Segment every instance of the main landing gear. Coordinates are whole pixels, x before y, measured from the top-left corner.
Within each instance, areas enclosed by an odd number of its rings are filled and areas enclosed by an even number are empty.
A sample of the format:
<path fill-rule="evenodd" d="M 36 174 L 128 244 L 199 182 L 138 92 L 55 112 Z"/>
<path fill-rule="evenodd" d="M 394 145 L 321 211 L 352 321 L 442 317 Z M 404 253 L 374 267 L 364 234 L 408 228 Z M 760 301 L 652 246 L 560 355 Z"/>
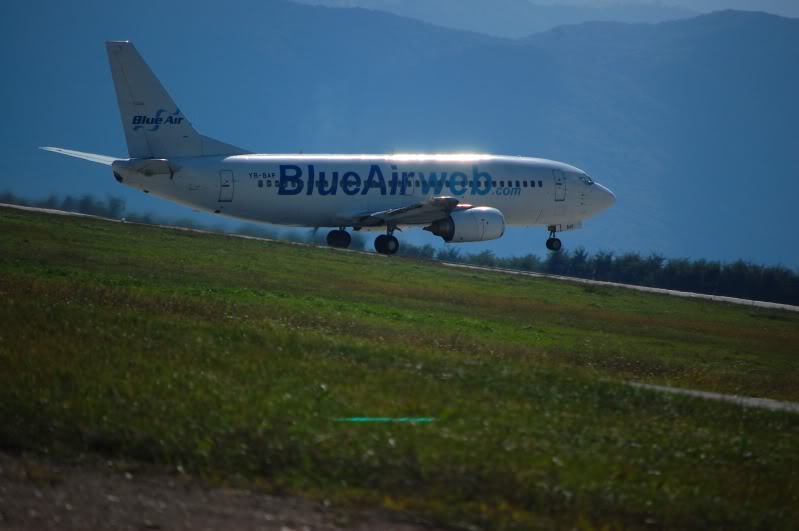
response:
<path fill-rule="evenodd" d="M 561 240 L 555 237 L 555 231 L 550 229 L 550 235 L 546 242 L 546 249 L 553 251 L 559 251 L 562 246 Z"/>
<path fill-rule="evenodd" d="M 378 236 L 374 242 L 375 249 L 379 254 L 391 255 L 395 254 L 399 248 L 399 242 L 397 238 L 393 236 L 394 228 L 390 226 L 387 230 L 387 234 Z"/>
<path fill-rule="evenodd" d="M 327 244 L 332 247 L 341 248 L 347 248 L 350 246 L 352 239 L 350 234 L 342 227 L 338 230 L 333 230 L 328 233 L 327 238 Z"/>

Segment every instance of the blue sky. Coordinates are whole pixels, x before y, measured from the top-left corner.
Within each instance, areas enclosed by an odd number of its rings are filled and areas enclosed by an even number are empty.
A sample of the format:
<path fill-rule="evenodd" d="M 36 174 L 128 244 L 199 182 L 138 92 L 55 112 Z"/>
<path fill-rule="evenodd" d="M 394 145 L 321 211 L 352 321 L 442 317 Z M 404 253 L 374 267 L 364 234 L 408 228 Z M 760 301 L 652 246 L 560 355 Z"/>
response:
<path fill-rule="evenodd" d="M 235 103 L 235 84 L 241 81 L 226 68 L 224 55 L 234 52 L 235 45 L 225 45 L 226 37 L 235 32 L 235 28 L 216 26 L 220 18 L 213 16 L 220 3 L 199 1 L 166 3 L 152 1 L 122 2 L 17 2 L 7 5 L 0 26 L 0 63 L 5 79 L 0 88 L 1 99 L 9 104 L 4 113 L 7 126 L 0 161 L 0 190 L 10 190 L 28 197 L 42 197 L 51 194 L 73 194 L 92 193 L 101 197 L 110 194 L 125 197 L 130 209 L 182 215 L 190 211 L 154 197 L 144 196 L 117 184 L 107 167 L 65 158 L 38 150 L 37 146 L 51 145 L 111 155 L 127 156 L 126 148 L 104 46 L 105 40 L 133 40 L 167 88 L 199 129 L 207 134 L 261 150 L 286 149 L 266 134 L 241 127 L 246 106 Z M 259 1 L 240 6 L 240 11 L 258 7 Z M 213 82 L 203 72 L 206 68 L 215 70 Z M 234 122 L 224 108 L 238 113 Z M 217 222 L 218 218 L 203 216 L 206 222 Z"/>

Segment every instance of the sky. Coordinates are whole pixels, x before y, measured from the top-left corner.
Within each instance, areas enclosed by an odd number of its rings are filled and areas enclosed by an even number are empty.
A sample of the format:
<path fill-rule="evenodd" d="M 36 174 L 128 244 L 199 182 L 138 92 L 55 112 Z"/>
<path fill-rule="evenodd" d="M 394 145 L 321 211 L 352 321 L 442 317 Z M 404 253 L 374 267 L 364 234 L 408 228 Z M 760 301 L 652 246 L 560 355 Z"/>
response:
<path fill-rule="evenodd" d="M 235 124 L 226 123 L 220 113 L 204 113 L 204 109 L 223 106 L 229 95 L 195 86 L 202 78 L 197 72 L 205 62 L 195 51 L 214 61 L 222 76 L 215 88 L 230 88 L 231 79 L 219 57 L 214 58 L 215 41 L 213 12 L 220 4 L 204 0 L 190 2 L 196 8 L 180 18 L 176 7 L 168 11 L 168 18 L 152 14 L 165 12 L 160 2 L 148 0 L 133 3 L 96 1 L 70 2 L 32 0 L 7 4 L 0 22 L 0 66 L 5 74 L 0 89 L 2 100 L 10 103 L 5 122 L 15 124 L 5 129 L 0 162 L 0 189 L 35 198 L 58 195 L 91 193 L 102 198 L 109 194 L 125 198 L 129 210 L 195 217 L 205 224 L 218 224 L 221 218 L 203 214 L 195 216 L 190 210 L 152 196 L 146 196 L 116 183 L 108 167 L 40 151 L 37 146 L 56 146 L 123 157 L 127 152 L 104 44 L 108 40 L 132 40 L 137 43 L 146 60 L 182 107 L 193 110 L 191 119 L 200 130 L 216 137 L 234 137 Z M 268 139 L 236 138 L 243 144 L 264 150 L 269 148 Z M 181 42 L 173 48 L 174 53 L 160 53 L 159 43 Z"/>

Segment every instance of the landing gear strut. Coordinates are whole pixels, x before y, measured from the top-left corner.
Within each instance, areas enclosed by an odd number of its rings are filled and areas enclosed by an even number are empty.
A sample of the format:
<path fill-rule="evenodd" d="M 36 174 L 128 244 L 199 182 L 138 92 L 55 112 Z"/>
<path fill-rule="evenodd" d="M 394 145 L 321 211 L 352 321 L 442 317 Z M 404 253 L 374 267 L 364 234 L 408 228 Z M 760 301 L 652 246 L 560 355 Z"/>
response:
<path fill-rule="evenodd" d="M 332 247 L 341 248 L 347 248 L 350 246 L 352 239 L 350 234 L 342 227 L 338 230 L 333 230 L 328 233 L 327 238 L 327 244 Z"/>
<path fill-rule="evenodd" d="M 374 242 L 375 249 L 379 254 L 391 255 L 395 254 L 399 248 L 399 242 L 397 238 L 393 236 L 394 227 L 388 227 L 387 234 L 378 236 Z"/>
<path fill-rule="evenodd" d="M 550 235 L 546 242 L 546 249 L 553 251 L 559 251 L 562 246 L 561 240 L 555 237 L 555 231 L 550 229 Z"/>

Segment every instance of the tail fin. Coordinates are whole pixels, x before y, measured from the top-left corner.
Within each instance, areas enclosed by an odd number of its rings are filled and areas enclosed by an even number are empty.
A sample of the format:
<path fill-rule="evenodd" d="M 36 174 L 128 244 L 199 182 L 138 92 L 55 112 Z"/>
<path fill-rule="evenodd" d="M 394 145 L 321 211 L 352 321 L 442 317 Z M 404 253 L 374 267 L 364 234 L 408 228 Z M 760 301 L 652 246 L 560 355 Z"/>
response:
<path fill-rule="evenodd" d="M 250 152 L 199 134 L 183 114 L 144 61 L 131 42 L 106 42 L 107 49 L 130 158 L 158 158 L 245 154 Z"/>

